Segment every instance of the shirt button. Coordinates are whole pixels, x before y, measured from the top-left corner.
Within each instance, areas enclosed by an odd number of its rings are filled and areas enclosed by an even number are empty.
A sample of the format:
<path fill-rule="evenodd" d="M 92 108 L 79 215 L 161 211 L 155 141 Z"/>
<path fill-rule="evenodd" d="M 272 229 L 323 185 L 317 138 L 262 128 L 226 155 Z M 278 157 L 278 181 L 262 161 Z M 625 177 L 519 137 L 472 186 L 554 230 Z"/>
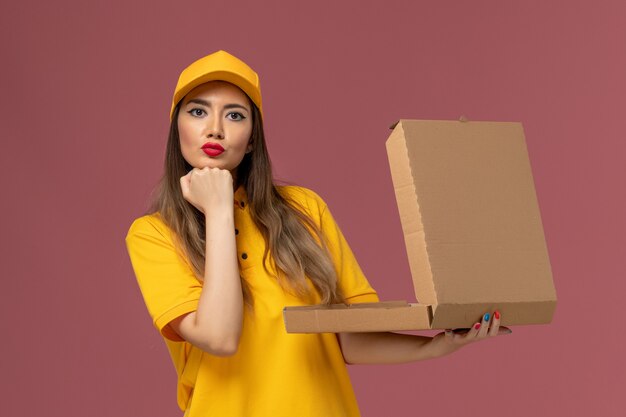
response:
<path fill-rule="evenodd" d="M 235 229 L 235 235 L 238 235 L 239 232 L 238 229 Z"/>
<path fill-rule="evenodd" d="M 248 257 L 246 253 L 242 253 L 241 257 L 244 259 L 248 259 L 246 258 Z"/>

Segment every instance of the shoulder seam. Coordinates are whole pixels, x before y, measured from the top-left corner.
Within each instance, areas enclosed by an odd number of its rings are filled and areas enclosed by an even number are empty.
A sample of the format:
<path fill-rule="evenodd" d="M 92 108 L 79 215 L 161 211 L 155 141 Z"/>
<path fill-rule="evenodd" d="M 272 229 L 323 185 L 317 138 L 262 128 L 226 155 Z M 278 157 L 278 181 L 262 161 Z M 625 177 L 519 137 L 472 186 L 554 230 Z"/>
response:
<path fill-rule="evenodd" d="M 141 217 L 134 220 L 133 223 L 134 224 L 137 222 L 146 223 L 150 225 L 159 235 L 169 242 L 170 240 L 162 231 L 158 225 L 157 225 L 150 219 L 151 215 L 146 215 Z M 132 229 L 132 224 L 131 227 Z"/>

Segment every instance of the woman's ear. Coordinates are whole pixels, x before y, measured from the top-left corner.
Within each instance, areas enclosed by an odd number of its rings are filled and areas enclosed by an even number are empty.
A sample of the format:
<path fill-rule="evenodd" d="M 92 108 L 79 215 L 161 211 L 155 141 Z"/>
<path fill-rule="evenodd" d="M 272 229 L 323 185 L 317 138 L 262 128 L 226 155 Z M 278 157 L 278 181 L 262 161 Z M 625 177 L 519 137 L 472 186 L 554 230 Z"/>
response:
<path fill-rule="evenodd" d="M 250 142 L 247 146 L 246 151 L 245 153 L 247 154 L 251 152 L 253 149 L 252 145 Z"/>

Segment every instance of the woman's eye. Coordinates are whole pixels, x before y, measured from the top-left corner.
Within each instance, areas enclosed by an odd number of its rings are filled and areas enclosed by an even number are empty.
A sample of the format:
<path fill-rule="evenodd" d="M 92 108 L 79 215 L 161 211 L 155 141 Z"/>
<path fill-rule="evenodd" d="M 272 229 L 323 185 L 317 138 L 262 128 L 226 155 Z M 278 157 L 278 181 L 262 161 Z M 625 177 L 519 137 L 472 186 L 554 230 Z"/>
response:
<path fill-rule="evenodd" d="M 193 116 L 199 116 L 205 111 L 203 110 L 198 108 L 194 108 L 187 112 L 189 113 Z"/>
<path fill-rule="evenodd" d="M 235 116 L 233 117 L 235 118 L 231 117 L 231 120 L 239 121 L 245 119 L 245 118 L 241 113 L 233 112 L 231 113 L 229 113 L 228 116 Z"/>

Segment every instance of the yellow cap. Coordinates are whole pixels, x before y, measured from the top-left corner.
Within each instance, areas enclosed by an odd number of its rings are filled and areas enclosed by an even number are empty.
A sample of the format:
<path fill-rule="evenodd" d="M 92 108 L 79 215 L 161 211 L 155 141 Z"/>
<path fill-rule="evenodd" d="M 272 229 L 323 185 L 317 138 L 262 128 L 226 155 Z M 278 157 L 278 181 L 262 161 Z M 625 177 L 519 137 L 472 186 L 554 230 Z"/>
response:
<path fill-rule="evenodd" d="M 216 80 L 221 80 L 229 82 L 237 86 L 243 90 L 260 110 L 262 117 L 262 106 L 259 77 L 256 72 L 245 63 L 239 59 L 225 51 L 220 50 L 211 54 L 199 59 L 184 69 L 180 75 L 174 94 L 170 114 L 170 120 L 172 120 L 175 107 L 182 98 L 194 88 L 206 82 Z"/>

